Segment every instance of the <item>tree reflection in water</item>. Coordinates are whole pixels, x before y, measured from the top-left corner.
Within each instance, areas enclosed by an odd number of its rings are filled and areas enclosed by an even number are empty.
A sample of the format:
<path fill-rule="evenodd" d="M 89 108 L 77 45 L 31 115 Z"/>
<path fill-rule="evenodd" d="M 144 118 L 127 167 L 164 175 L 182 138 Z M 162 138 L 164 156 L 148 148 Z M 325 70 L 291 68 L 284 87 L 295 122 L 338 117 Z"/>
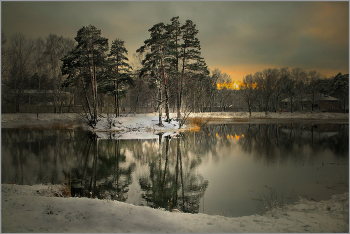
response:
<path fill-rule="evenodd" d="M 348 155 L 348 150 L 349 132 L 348 125 L 326 124 L 270 124 L 262 125 L 246 125 L 247 129 L 245 131 L 244 137 L 238 142 L 246 152 L 252 153 L 257 160 L 265 160 L 268 164 L 277 162 L 284 163 L 286 160 L 291 159 L 296 162 L 304 162 L 303 153 L 306 147 L 310 147 L 310 157 L 312 157 L 318 153 L 327 149 L 332 151 L 336 156 L 343 157 Z"/>
<path fill-rule="evenodd" d="M 153 157 L 149 162 L 149 175 L 145 174 L 140 177 L 139 182 L 143 192 L 142 196 L 148 204 L 146 205 L 156 208 L 164 208 L 168 210 L 178 209 L 184 212 L 195 213 L 199 213 L 199 205 L 200 199 L 203 195 L 208 185 L 208 181 L 205 181 L 203 177 L 190 168 L 189 164 L 185 164 L 183 159 L 187 157 L 186 151 L 181 147 L 181 143 L 184 143 L 183 138 L 179 137 L 174 138 L 164 137 L 164 142 L 162 143 L 163 136 L 159 135 L 159 140 L 158 157 Z"/>
<path fill-rule="evenodd" d="M 245 152 L 256 161 L 260 161 L 266 164 L 282 164 L 289 161 L 300 165 L 306 161 L 305 156 L 311 162 L 317 162 L 317 156 L 319 152 L 330 151 L 343 162 L 348 157 L 349 133 L 348 125 L 326 124 L 274 124 L 264 125 L 252 124 L 232 125 L 219 124 L 203 126 L 199 132 L 185 132 L 176 137 L 171 138 L 160 135 L 154 140 L 122 140 L 100 139 L 92 133 L 80 131 L 61 131 L 55 130 L 29 131 L 13 129 L 2 129 L 2 183 L 33 184 L 57 184 L 70 182 L 72 196 L 81 196 L 102 198 L 125 201 L 132 196 L 140 196 L 136 205 L 147 205 L 155 208 L 176 209 L 186 212 L 195 213 L 199 212 L 199 205 L 208 187 L 208 183 L 198 169 L 201 165 L 219 162 L 224 157 L 230 157 L 233 148 Z M 129 192 L 133 188 L 133 195 Z"/>
<path fill-rule="evenodd" d="M 126 159 L 125 153 L 121 151 L 120 142 L 119 140 L 99 140 L 95 134 L 87 134 L 86 139 L 86 144 L 82 153 L 85 160 L 84 164 L 81 163 L 78 167 L 74 167 L 66 174 L 70 176 L 72 183 L 71 188 L 72 196 L 79 196 L 103 198 L 114 200 L 125 201 L 127 197 L 128 186 L 132 183 L 132 174 L 136 168 L 135 163 L 130 163 L 124 166 Z"/>

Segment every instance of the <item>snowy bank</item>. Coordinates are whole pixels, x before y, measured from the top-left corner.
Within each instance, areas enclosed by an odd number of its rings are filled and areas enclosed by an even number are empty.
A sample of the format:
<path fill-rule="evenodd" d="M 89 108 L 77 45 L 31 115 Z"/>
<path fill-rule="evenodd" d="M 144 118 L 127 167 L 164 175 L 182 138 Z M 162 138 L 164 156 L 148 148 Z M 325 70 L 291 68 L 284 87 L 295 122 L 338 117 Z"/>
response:
<path fill-rule="evenodd" d="M 318 202 L 302 199 L 296 204 L 273 210 L 265 215 L 255 215 L 239 217 L 232 217 L 214 216 L 203 214 L 192 214 L 176 212 L 170 212 L 162 210 L 136 206 L 129 204 L 115 201 L 84 198 L 71 198 L 55 197 L 60 195 L 60 186 L 37 185 L 33 186 L 2 184 L 2 232 L 98 232 L 113 233 L 120 232 L 124 233 L 131 232 L 157 232 L 161 233 L 170 232 L 176 233 L 198 232 L 202 233 L 219 232 L 233 233 L 238 232 L 258 233 L 265 232 L 269 233 L 282 232 L 349 232 L 349 194 L 334 195 L 330 200 Z"/>
<path fill-rule="evenodd" d="M 292 113 L 288 112 L 276 113 L 270 113 L 266 116 L 265 112 L 253 112 L 251 117 L 248 112 L 204 112 L 200 113 L 191 113 L 188 118 L 220 118 L 227 119 L 231 118 L 236 119 L 281 119 L 318 119 L 331 120 L 329 119 L 348 120 L 349 118 L 349 114 L 339 113 L 326 113 L 296 112 Z M 48 113 L 39 113 L 39 116 L 35 113 L 1 113 L 1 123 L 5 125 L 9 123 L 17 123 L 22 125 L 33 124 L 38 124 L 43 123 L 48 124 L 58 122 L 76 122 L 81 123 L 84 117 L 80 114 L 76 113 L 64 113 L 60 114 Z M 129 118 L 142 119 L 152 117 L 158 118 L 158 113 L 149 113 L 147 114 L 130 114 L 125 118 Z M 172 118 L 176 118 L 176 113 L 171 113 L 170 116 Z M 106 113 L 101 115 L 107 117 Z"/>
<path fill-rule="evenodd" d="M 324 112 L 326 113 L 320 112 L 292 112 L 294 113 L 286 112 L 280 112 L 282 113 L 274 112 L 268 112 L 266 116 L 266 112 L 252 112 L 252 116 L 249 116 L 249 112 L 207 112 L 203 113 L 191 113 L 189 117 L 194 118 L 194 117 L 211 118 L 227 118 L 248 119 L 252 119 L 256 118 L 263 119 L 349 119 L 349 113 L 332 113 Z"/>
<path fill-rule="evenodd" d="M 151 139 L 158 138 L 160 133 L 163 136 L 172 136 L 176 135 L 181 131 L 190 130 L 194 128 L 200 129 L 196 126 L 192 126 L 188 123 L 179 130 L 179 124 L 176 120 L 176 113 L 171 113 L 170 116 L 172 119 L 170 123 L 166 122 L 163 114 L 163 126 L 158 126 L 158 113 L 138 114 L 133 114 L 116 118 L 110 115 L 102 114 L 103 118 L 99 118 L 98 122 L 94 129 L 87 125 L 87 122 L 81 114 L 73 113 L 56 114 L 46 113 L 41 113 L 38 115 L 34 113 L 21 113 L 19 114 L 1 114 L 1 121 L 2 128 L 40 128 L 42 129 L 49 128 L 72 129 L 79 128 L 95 132 L 99 138 L 108 139 Z M 289 113 L 285 112 L 281 113 L 270 113 L 266 116 L 265 112 L 253 112 L 251 118 L 248 112 L 207 112 L 203 113 L 192 113 L 187 117 L 192 118 L 205 118 L 205 122 L 213 121 L 218 123 L 245 124 L 251 123 L 252 124 L 287 123 L 331 123 L 348 124 L 349 120 L 349 114 L 337 113 L 319 113 L 301 112 Z"/>

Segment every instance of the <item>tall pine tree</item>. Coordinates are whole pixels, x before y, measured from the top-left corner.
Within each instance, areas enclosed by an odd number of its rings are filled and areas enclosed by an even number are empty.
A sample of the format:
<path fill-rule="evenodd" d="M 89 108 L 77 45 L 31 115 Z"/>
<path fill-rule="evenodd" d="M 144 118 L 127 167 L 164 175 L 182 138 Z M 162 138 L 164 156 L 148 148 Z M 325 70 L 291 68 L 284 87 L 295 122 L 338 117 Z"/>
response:
<path fill-rule="evenodd" d="M 102 75 L 103 69 L 106 64 L 106 51 L 108 51 L 108 39 L 101 36 L 101 31 L 94 26 L 90 25 L 89 26 L 85 26 L 78 30 L 77 35 L 75 39 L 78 44 L 62 59 L 63 65 L 61 69 L 63 75 L 68 75 L 63 85 L 66 86 L 76 83 L 79 78 L 81 80 L 85 95 L 87 108 L 86 112 L 89 123 L 93 128 L 96 124 L 98 119 L 98 81 Z M 91 89 L 91 95 L 89 95 L 88 89 Z"/>
<path fill-rule="evenodd" d="M 171 18 L 171 24 L 167 25 L 166 31 L 168 46 L 168 52 L 165 61 L 168 66 L 166 66 L 169 76 L 173 78 L 175 88 L 174 86 L 176 100 L 177 112 L 177 118 L 179 119 L 181 115 L 180 110 L 181 105 L 180 102 L 180 92 L 181 88 L 180 83 L 181 79 L 181 75 L 179 71 L 179 64 L 181 57 L 181 38 L 182 34 L 181 25 L 179 21 L 179 16 Z"/>
<path fill-rule="evenodd" d="M 200 47 L 200 43 L 197 37 L 198 31 L 195 24 L 191 20 L 187 20 L 185 25 L 181 26 L 179 22 L 179 17 L 173 17 L 170 24 L 166 26 L 162 23 L 155 24 L 150 30 L 150 38 L 144 41 L 145 45 L 140 47 L 136 52 L 145 53 L 145 57 L 142 63 L 143 66 L 139 75 L 147 75 L 151 77 L 151 84 L 158 89 L 157 101 L 158 105 L 160 123 L 161 125 L 161 106 L 164 101 L 167 120 L 169 120 L 169 90 L 173 92 L 171 97 L 176 96 L 177 116 L 179 120 L 181 117 L 181 105 L 184 92 L 185 83 L 195 84 L 195 87 L 199 86 L 203 77 L 209 74 L 206 63 L 201 56 Z M 162 92 L 165 96 L 165 100 L 162 99 Z M 169 89 L 167 84 L 173 84 Z M 163 87 L 164 91 L 160 92 Z M 196 91 L 191 93 L 196 93 Z"/>
<path fill-rule="evenodd" d="M 109 92 L 114 96 L 115 117 L 119 117 L 120 109 L 119 101 L 121 97 L 125 95 L 127 85 L 133 85 L 133 80 L 131 77 L 131 67 L 128 62 L 129 60 L 127 57 L 128 52 L 124 45 L 124 41 L 119 39 L 115 39 L 112 43 L 110 51 L 107 61 L 108 61 L 107 70 L 106 69 L 104 80 L 101 86 L 101 88 L 104 93 Z"/>
<path fill-rule="evenodd" d="M 148 75 L 152 77 L 151 80 L 151 86 L 156 87 L 157 91 L 157 97 L 156 95 L 158 114 L 159 112 L 159 125 L 162 125 L 162 118 L 161 120 L 162 112 L 162 105 L 163 101 L 162 94 L 162 87 L 164 88 L 165 100 L 165 109 L 167 118 L 167 122 L 170 119 L 169 114 L 167 85 L 166 80 L 164 67 L 163 60 L 164 53 L 162 52 L 166 50 L 165 45 L 166 45 L 165 26 L 163 23 L 158 23 L 148 30 L 150 33 L 150 38 L 144 41 L 145 45 L 140 47 L 136 52 L 141 53 L 145 53 L 146 51 L 145 57 L 142 61 L 143 66 L 140 73 L 140 76 Z"/>
<path fill-rule="evenodd" d="M 180 84 L 179 91 L 179 100 L 180 106 L 178 107 L 180 110 L 183 96 L 184 84 L 184 80 L 186 76 L 188 80 L 189 79 L 202 79 L 204 76 L 209 74 L 206 64 L 204 60 L 201 56 L 200 48 L 200 42 L 197 37 L 198 31 L 195 24 L 190 20 L 186 20 L 186 23 L 181 27 L 182 31 L 182 38 L 183 42 L 181 46 L 181 52 L 180 56 L 181 56 L 182 67 Z"/>

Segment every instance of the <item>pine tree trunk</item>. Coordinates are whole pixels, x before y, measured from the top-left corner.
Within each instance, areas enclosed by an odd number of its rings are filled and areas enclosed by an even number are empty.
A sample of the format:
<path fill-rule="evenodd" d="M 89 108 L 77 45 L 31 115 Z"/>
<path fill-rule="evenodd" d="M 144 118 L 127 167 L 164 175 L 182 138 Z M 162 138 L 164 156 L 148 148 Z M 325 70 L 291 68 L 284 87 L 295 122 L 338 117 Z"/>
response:
<path fill-rule="evenodd" d="M 117 80 L 117 90 L 116 105 L 116 109 L 117 117 L 121 116 L 120 115 L 119 109 L 120 111 L 119 104 L 119 85 Z"/>
<path fill-rule="evenodd" d="M 90 105 L 89 100 L 87 96 L 87 92 L 84 81 L 82 76 L 81 75 L 81 79 L 84 91 L 86 102 L 87 100 L 88 109 L 90 116 L 90 118 L 92 118 L 92 114 Z"/>
<path fill-rule="evenodd" d="M 161 89 L 159 85 L 158 94 L 158 112 L 159 122 L 159 126 L 160 126 L 164 125 L 162 123 L 162 106 L 161 108 L 162 102 L 162 100 Z"/>
<path fill-rule="evenodd" d="M 115 99 L 115 109 L 116 117 L 119 117 L 119 79 L 118 81 L 119 77 L 118 78 L 119 74 L 119 66 L 117 66 L 117 73 L 116 75 L 117 79 L 115 84 L 114 82 L 115 86 L 115 92 L 116 90 Z M 119 60 L 118 56 L 117 55 L 117 60 Z"/>
<path fill-rule="evenodd" d="M 114 100 L 115 104 L 114 102 L 115 108 L 115 117 L 118 117 L 117 110 L 117 96 L 116 92 L 114 96 Z M 116 82 L 114 79 L 114 88 L 116 91 Z"/>
<path fill-rule="evenodd" d="M 165 108 L 166 118 L 167 116 L 166 122 L 169 122 L 170 119 L 169 112 L 168 95 L 166 81 L 163 62 L 162 59 L 162 57 L 160 57 L 162 70 L 163 80 L 164 85 L 165 101 Z M 160 45 L 160 51 L 162 51 L 161 46 L 161 42 Z"/>
<path fill-rule="evenodd" d="M 97 122 L 98 114 L 98 105 L 97 90 L 97 83 L 96 72 L 95 68 L 96 69 L 95 65 L 93 66 L 94 70 L 94 75 L 95 91 L 95 97 L 94 99 L 95 103 L 94 116 L 94 120 L 95 124 Z"/>
<path fill-rule="evenodd" d="M 178 92 L 177 99 L 177 118 L 179 121 L 181 117 L 181 113 L 180 110 L 181 106 L 180 99 L 181 99 L 180 96 L 180 92 Z"/>

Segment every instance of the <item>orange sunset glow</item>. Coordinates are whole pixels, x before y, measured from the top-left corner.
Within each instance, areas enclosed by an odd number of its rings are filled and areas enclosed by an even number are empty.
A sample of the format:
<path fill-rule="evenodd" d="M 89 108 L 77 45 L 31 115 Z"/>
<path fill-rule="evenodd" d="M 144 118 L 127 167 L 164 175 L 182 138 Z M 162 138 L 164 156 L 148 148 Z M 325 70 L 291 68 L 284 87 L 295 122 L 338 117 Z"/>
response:
<path fill-rule="evenodd" d="M 231 81 L 233 82 L 226 83 L 228 82 L 222 83 L 217 83 L 217 89 L 219 89 L 219 90 L 224 88 L 232 90 L 239 90 L 241 87 L 243 83 L 244 82 Z M 255 89 L 257 85 L 255 82 L 252 86 L 253 89 Z"/>
<path fill-rule="evenodd" d="M 217 83 L 217 89 L 221 89 L 225 88 L 230 89 L 239 90 L 242 83 L 240 82 L 233 81 L 229 83 L 225 82 L 226 83 Z"/>

